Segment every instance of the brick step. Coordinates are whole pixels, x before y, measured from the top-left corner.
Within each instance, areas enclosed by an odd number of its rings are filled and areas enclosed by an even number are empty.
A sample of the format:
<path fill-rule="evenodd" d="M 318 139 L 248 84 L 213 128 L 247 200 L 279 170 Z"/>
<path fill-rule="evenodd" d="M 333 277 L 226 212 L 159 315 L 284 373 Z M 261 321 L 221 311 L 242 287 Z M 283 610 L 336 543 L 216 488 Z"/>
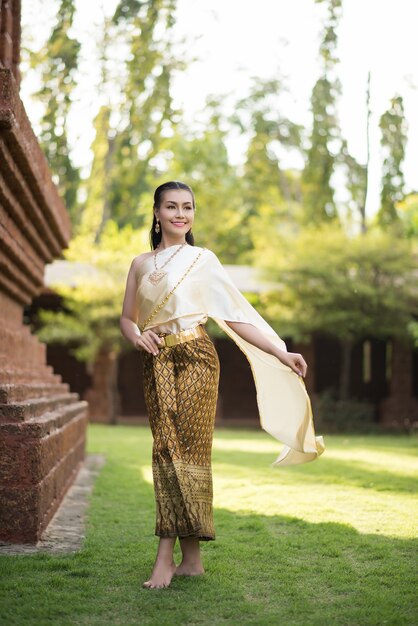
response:
<path fill-rule="evenodd" d="M 9 404 L 0 404 L 0 422 L 19 422 L 41 417 L 45 413 L 52 411 L 60 406 L 69 404 L 78 400 L 79 397 L 77 393 L 64 393 L 66 394 L 56 395 L 45 398 L 34 398 L 28 399 L 24 402 Z"/>
<path fill-rule="evenodd" d="M 82 416 L 88 417 L 89 404 L 85 401 L 81 400 L 69 404 L 63 405 L 45 413 L 40 417 L 30 419 L 26 421 L 0 423 L 0 440 L 16 440 L 20 439 L 24 442 L 31 438 L 41 438 L 49 434 L 54 430 L 63 428 L 65 425 L 75 418 Z"/>
<path fill-rule="evenodd" d="M 0 404 L 5 404 L 18 403 L 30 399 L 43 397 L 47 397 L 70 391 L 68 383 L 51 384 L 42 382 L 37 384 L 0 384 Z"/>
<path fill-rule="evenodd" d="M 2 328 L 2 347 L 0 351 L 1 360 L 5 359 L 5 362 L 12 361 L 12 364 L 29 367 L 44 365 L 46 361 L 46 345 L 40 342 L 38 338 L 30 333 L 30 330 L 26 325 L 18 328 L 10 328 L 6 327 Z"/>
<path fill-rule="evenodd" d="M 27 384 L 48 384 L 61 383 L 62 379 L 61 375 L 53 373 L 53 367 L 48 365 L 44 367 L 41 374 L 39 374 L 39 368 L 36 369 L 18 368 L 14 366 L 7 366 L 2 370 L 0 370 L 0 385 Z"/>

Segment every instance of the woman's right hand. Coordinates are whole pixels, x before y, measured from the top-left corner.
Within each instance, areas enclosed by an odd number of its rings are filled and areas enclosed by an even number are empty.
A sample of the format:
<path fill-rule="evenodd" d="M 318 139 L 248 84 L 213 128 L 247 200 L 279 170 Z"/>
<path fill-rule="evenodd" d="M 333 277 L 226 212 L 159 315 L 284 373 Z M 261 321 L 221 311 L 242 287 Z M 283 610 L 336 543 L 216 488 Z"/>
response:
<path fill-rule="evenodd" d="M 154 332 L 151 330 L 147 330 L 142 333 L 136 340 L 135 338 L 134 347 L 138 350 L 144 350 L 152 354 L 157 355 L 159 351 L 158 345 L 161 341 L 160 337 Z"/>

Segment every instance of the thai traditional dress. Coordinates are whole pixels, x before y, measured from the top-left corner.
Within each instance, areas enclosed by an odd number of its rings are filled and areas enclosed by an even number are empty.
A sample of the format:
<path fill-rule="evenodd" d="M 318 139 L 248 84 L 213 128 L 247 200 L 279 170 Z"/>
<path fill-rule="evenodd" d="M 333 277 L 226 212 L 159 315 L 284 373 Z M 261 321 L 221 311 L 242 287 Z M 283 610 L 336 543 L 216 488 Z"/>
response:
<path fill-rule="evenodd" d="M 315 436 L 310 400 L 302 378 L 273 356 L 247 342 L 227 325 L 226 321 L 251 323 L 274 344 L 286 351 L 286 344 L 239 291 L 214 253 L 208 249 L 185 245 L 164 269 L 167 273 L 159 283 L 153 284 L 148 278 L 154 268 L 152 255 L 145 259 L 137 269 L 137 304 L 139 313 L 137 324 L 144 331 L 152 328 L 155 332 L 176 333 L 205 323 L 210 316 L 238 346 L 248 359 L 254 377 L 261 427 L 285 445 L 273 465 L 282 466 L 315 460 L 324 450 L 323 438 Z M 163 537 L 195 537 L 201 540 L 215 539 L 213 524 L 211 454 L 220 369 L 219 360 L 213 342 L 205 331 L 203 336 L 169 347 L 159 349 L 158 356 L 142 351 L 144 392 L 153 438 L 152 466 L 156 503 L 156 535 Z M 176 246 L 169 246 L 157 254 L 160 266 L 171 256 Z M 150 315 L 166 297 L 165 305 L 144 325 Z M 176 287 L 167 299 L 166 295 Z"/>

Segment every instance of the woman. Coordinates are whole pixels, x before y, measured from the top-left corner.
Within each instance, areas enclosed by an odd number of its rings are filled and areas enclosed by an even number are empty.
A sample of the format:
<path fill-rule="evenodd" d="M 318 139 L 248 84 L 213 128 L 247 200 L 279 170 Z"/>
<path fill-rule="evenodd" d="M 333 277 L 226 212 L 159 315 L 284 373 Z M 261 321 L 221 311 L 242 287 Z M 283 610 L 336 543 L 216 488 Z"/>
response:
<path fill-rule="evenodd" d="M 143 586 L 150 588 L 168 587 L 174 575 L 198 575 L 204 573 L 200 552 L 200 542 L 216 539 L 213 525 L 211 453 L 219 377 L 219 361 L 215 348 L 204 327 L 209 316 L 234 340 L 249 360 L 256 386 L 262 428 L 286 444 L 274 465 L 285 465 L 314 460 L 324 450 L 322 437 L 315 437 L 310 403 L 302 378 L 306 376 L 307 365 L 301 354 L 287 352 L 285 344 L 238 290 L 213 252 L 195 245 L 191 230 L 195 219 L 196 207 L 193 191 L 188 185 L 175 180 L 159 185 L 154 194 L 154 213 L 151 235 L 152 251 L 141 254 L 133 259 L 128 275 L 120 324 L 122 335 L 142 352 L 144 392 L 153 438 L 152 466 L 156 504 L 156 534 L 160 539 L 155 564 L 149 580 Z M 178 536 L 182 553 L 182 562 L 176 567 L 172 553 Z"/>

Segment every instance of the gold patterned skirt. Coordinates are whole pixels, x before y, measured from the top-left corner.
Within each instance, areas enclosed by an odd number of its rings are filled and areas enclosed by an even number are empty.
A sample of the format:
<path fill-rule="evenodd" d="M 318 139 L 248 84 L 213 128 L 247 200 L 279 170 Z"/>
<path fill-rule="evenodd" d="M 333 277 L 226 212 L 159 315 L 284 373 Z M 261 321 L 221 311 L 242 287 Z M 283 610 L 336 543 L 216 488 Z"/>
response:
<path fill-rule="evenodd" d="M 145 351 L 142 353 L 144 392 L 153 439 L 152 464 L 156 509 L 156 519 L 155 534 L 160 537 L 193 537 L 199 540 L 215 540 L 213 517 L 213 497 L 211 455 L 220 369 L 219 359 L 214 345 L 205 329 L 205 335 L 173 346 L 160 348 L 157 357 Z"/>

